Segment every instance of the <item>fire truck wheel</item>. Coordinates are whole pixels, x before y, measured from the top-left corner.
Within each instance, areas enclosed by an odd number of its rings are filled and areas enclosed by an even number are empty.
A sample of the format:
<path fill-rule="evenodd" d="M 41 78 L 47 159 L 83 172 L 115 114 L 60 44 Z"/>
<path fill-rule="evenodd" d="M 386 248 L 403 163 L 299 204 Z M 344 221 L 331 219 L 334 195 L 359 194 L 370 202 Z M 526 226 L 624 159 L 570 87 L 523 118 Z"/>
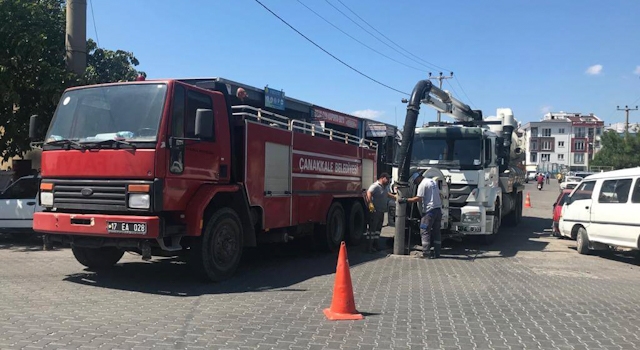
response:
<path fill-rule="evenodd" d="M 197 270 L 205 277 L 212 281 L 217 282 L 230 278 L 235 272 L 239 264 L 241 258 L 243 246 L 243 238 L 241 222 L 237 214 L 231 209 L 225 208 L 218 211 L 208 220 L 202 235 L 191 248 L 192 258 L 192 262 Z"/>
<path fill-rule="evenodd" d="M 327 222 L 318 233 L 319 234 L 318 241 L 323 249 L 333 252 L 337 252 L 341 243 L 345 239 L 346 227 L 346 221 L 344 208 L 340 203 L 336 202 L 331 205 L 327 215 Z"/>
<path fill-rule="evenodd" d="M 82 247 L 77 247 L 73 246 L 72 251 L 74 256 L 79 263 L 89 268 L 94 269 L 107 268 L 113 266 L 121 259 L 125 252 L 115 247 L 88 248 Z"/>
<path fill-rule="evenodd" d="M 359 245 L 362 240 L 364 232 L 366 229 L 366 222 L 364 210 L 362 204 L 359 202 L 354 202 L 351 207 L 349 211 L 348 230 L 348 240 L 351 245 Z"/>

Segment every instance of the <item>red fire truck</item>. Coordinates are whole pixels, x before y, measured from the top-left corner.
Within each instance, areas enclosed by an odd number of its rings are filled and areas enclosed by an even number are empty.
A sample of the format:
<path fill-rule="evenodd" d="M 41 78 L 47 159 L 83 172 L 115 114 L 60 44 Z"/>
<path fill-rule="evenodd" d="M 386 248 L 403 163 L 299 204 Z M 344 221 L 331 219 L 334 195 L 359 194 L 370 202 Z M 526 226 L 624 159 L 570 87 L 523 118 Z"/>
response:
<path fill-rule="evenodd" d="M 335 251 L 343 240 L 358 243 L 365 229 L 366 217 L 362 191 L 375 180 L 377 144 L 349 134 L 321 128 L 307 120 L 292 119 L 265 109 L 245 104 L 233 95 L 229 85 L 215 81 L 197 85 L 185 80 L 157 80 L 95 85 L 67 89 L 62 96 L 43 143 L 42 163 L 39 201 L 45 210 L 34 215 L 34 230 L 45 234 L 45 241 L 70 243 L 76 260 L 90 268 L 104 268 L 116 264 L 126 251 L 138 252 L 146 261 L 153 255 L 175 255 L 185 253 L 197 271 L 210 280 L 217 281 L 230 277 L 236 270 L 244 247 L 252 247 L 264 242 L 286 241 L 304 235 L 314 235 L 314 242 Z M 30 136 L 35 137 L 39 119 L 35 116 L 31 119 Z"/>

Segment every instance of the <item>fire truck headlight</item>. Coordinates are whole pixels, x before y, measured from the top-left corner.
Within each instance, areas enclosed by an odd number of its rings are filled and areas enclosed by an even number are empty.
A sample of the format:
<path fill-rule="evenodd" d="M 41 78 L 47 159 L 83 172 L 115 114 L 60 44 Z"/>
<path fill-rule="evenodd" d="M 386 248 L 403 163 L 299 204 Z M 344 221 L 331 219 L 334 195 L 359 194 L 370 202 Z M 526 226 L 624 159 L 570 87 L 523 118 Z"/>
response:
<path fill-rule="evenodd" d="M 40 201 L 42 206 L 53 206 L 53 193 L 51 192 L 41 192 L 40 195 Z"/>
<path fill-rule="evenodd" d="M 129 208 L 136 209 L 149 209 L 150 205 L 150 195 L 148 194 L 130 194 L 128 204 Z"/>

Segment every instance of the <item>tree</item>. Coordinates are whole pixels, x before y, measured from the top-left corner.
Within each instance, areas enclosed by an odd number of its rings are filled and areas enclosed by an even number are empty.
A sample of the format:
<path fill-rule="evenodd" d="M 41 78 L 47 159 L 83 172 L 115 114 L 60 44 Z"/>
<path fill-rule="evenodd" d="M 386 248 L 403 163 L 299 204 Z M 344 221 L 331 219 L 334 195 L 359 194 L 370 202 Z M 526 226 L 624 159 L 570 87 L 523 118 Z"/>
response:
<path fill-rule="evenodd" d="M 630 168 L 640 166 L 640 137 L 636 134 L 631 134 L 627 137 L 623 137 L 615 131 L 611 130 L 604 133 L 601 138 L 602 148 L 595 156 L 592 165 L 597 166 L 610 166 L 616 169 Z"/>
<path fill-rule="evenodd" d="M 140 74 L 146 75 L 133 69 L 140 63 L 132 53 L 120 50 L 114 51 L 99 48 L 91 39 L 87 43 L 87 68 L 85 74 L 80 77 L 66 70 L 65 61 L 65 13 L 63 0 L 0 0 L 0 128 L 5 131 L 0 136 L 0 161 L 4 161 L 30 150 L 28 135 L 29 116 L 38 114 L 43 127 L 42 134 L 50 121 L 61 94 L 65 88 L 78 85 L 110 82 L 124 80 L 133 80 Z"/>

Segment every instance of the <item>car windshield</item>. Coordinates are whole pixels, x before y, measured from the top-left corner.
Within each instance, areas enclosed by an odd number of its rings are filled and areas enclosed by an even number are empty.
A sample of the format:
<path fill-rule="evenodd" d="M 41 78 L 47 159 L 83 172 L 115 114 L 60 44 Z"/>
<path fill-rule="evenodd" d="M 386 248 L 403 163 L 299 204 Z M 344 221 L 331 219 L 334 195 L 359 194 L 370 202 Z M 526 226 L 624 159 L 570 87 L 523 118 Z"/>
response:
<path fill-rule="evenodd" d="M 568 198 L 569 193 L 562 193 L 558 201 L 557 205 L 560 206 L 564 205 L 566 201 L 567 196 Z"/>
<path fill-rule="evenodd" d="M 413 148 L 411 164 L 421 166 L 428 165 L 437 167 L 440 166 L 451 166 L 458 167 L 462 169 L 473 169 L 481 167 L 482 153 L 482 138 L 461 138 L 447 137 L 443 138 L 427 137 L 416 138 Z"/>
<path fill-rule="evenodd" d="M 167 88 L 166 84 L 127 84 L 100 86 L 73 90 L 65 92 L 62 96 L 46 138 L 45 144 L 65 141 L 69 140 L 82 143 L 116 139 L 137 142 L 155 142 L 165 99 Z"/>
<path fill-rule="evenodd" d="M 38 179 L 34 177 L 27 177 L 25 178 L 21 178 L 7 187 L 4 192 L 0 193 L 0 199 L 33 199 L 36 197 L 38 190 Z"/>
<path fill-rule="evenodd" d="M 583 178 L 579 177 L 567 177 L 566 182 L 580 182 L 584 179 Z"/>

